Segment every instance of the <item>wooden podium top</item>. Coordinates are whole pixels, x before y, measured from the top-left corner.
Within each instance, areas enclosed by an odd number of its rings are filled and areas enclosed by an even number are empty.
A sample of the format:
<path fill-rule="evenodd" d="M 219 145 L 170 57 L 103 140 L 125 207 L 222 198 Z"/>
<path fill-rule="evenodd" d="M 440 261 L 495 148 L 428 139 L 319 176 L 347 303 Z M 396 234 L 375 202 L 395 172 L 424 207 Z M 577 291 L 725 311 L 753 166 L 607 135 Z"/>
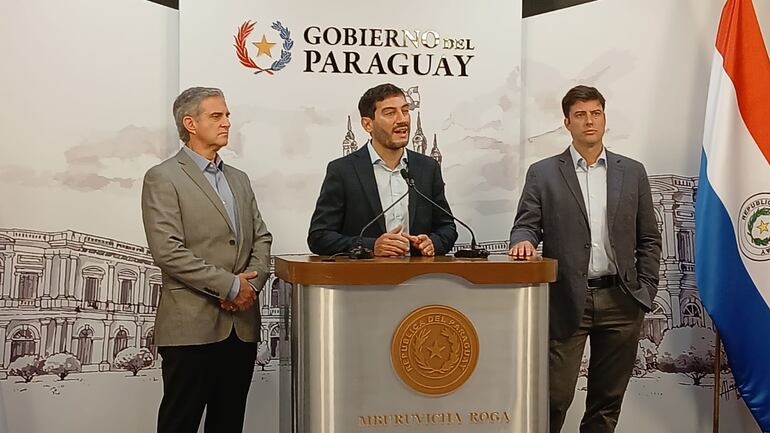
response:
<path fill-rule="evenodd" d="M 506 255 L 493 255 L 485 259 L 460 259 L 449 256 L 431 257 L 408 257 L 363 259 L 357 260 L 341 257 L 330 258 L 325 256 L 279 256 L 275 258 L 275 273 L 280 279 L 292 283 L 314 285 L 396 285 L 420 275 L 434 273 L 445 273 L 459 276 L 474 284 L 494 284 L 543 283 L 555 281 L 557 276 L 557 260 L 539 257 L 527 260 L 518 260 Z"/>

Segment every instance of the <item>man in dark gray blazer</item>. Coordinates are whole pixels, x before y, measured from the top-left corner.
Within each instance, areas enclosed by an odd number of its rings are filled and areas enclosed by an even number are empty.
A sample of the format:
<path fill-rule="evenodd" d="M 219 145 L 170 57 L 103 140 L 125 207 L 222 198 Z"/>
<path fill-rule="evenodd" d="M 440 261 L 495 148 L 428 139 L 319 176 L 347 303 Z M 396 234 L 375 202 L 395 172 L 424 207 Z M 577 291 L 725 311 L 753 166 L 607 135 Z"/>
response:
<path fill-rule="evenodd" d="M 162 358 L 163 394 L 158 417 L 158 433 L 197 433 L 202 414 L 206 408 L 205 432 L 242 432 L 247 394 L 251 381 L 261 329 L 257 293 L 269 276 L 271 236 L 262 220 L 248 176 L 244 172 L 223 163 L 217 152 L 228 143 L 229 113 L 222 92 L 217 89 L 196 87 L 183 91 L 175 101 L 173 111 L 180 138 L 185 144 L 176 155 L 149 170 L 145 175 L 142 196 L 143 221 L 149 248 L 155 263 L 162 270 L 162 290 L 155 323 L 155 340 Z"/>
<path fill-rule="evenodd" d="M 568 91 L 562 101 L 564 124 L 573 137 L 572 145 L 561 154 L 540 161 L 530 166 L 510 238 L 510 255 L 521 257 L 534 256 L 539 243 L 543 243 L 543 256 L 558 259 L 558 280 L 550 285 L 550 323 L 549 361 L 550 387 L 550 432 L 560 432 L 568 409 L 573 399 L 586 339 L 590 336 L 590 357 L 586 411 L 581 422 L 580 433 L 613 432 L 618 421 L 623 397 L 633 370 L 644 312 L 650 310 L 657 291 L 661 246 L 661 236 L 656 223 L 648 178 L 643 164 L 606 150 L 602 141 L 605 130 L 605 99 L 596 88 L 579 85 Z"/>
<path fill-rule="evenodd" d="M 329 163 L 309 229 L 308 244 L 312 252 L 321 255 L 330 255 L 347 252 L 358 242 L 358 235 L 367 224 L 409 189 L 401 173 L 401 169 L 407 169 L 419 190 L 444 208 L 450 210 L 444 194 L 444 185 L 439 164 L 431 158 L 405 149 L 409 139 L 410 127 L 410 113 L 403 91 L 392 84 L 382 84 L 366 91 L 358 103 L 362 127 L 371 134 L 371 140 L 358 151 Z M 363 232 L 362 246 L 372 250 L 375 256 L 402 256 L 406 254 L 430 256 L 447 254 L 458 237 L 453 218 L 410 191 L 410 194 Z"/>

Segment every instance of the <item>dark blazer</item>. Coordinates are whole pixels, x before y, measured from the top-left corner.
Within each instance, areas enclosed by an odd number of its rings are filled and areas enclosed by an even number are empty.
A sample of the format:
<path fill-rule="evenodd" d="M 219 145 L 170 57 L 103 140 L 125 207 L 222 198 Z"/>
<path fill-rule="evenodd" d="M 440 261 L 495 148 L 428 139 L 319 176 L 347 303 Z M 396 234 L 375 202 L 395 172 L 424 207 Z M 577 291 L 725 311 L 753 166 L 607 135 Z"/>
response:
<path fill-rule="evenodd" d="M 351 154 L 335 160 L 328 164 L 326 173 L 311 221 L 308 237 L 309 248 L 314 254 L 329 255 L 348 251 L 354 243 L 362 228 L 383 210 L 380 200 L 369 151 L 368 145 Z M 456 227 L 452 218 L 433 206 L 411 190 L 408 197 L 410 234 L 426 234 L 433 240 L 435 255 L 444 255 L 450 251 L 457 237 Z M 446 209 L 451 211 L 444 195 L 444 183 L 438 162 L 429 157 L 407 150 L 409 171 L 419 190 Z M 386 231 L 384 216 L 364 231 L 362 246 L 372 249 L 377 238 Z M 418 250 L 412 249 L 411 255 L 419 255 Z"/>
<path fill-rule="evenodd" d="M 510 236 L 511 247 L 524 239 L 536 246 L 543 241 L 543 256 L 558 259 L 558 280 L 550 285 L 550 337 L 558 339 L 572 335 L 577 329 L 585 307 L 588 269 L 590 257 L 590 232 L 585 205 L 569 148 L 561 154 L 537 162 L 529 168 L 514 224 Z M 661 237 L 655 218 L 648 177 L 642 164 L 629 158 L 607 151 L 607 217 L 608 231 L 622 290 L 639 302 L 645 311 L 650 310 L 657 291 L 661 248 Z"/>

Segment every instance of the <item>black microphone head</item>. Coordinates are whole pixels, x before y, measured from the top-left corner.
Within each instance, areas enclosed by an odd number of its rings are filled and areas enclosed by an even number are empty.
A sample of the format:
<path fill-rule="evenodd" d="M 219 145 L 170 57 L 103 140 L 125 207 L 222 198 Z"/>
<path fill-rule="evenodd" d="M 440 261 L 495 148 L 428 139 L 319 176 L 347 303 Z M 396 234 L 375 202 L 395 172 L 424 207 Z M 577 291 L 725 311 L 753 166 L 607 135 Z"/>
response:
<path fill-rule="evenodd" d="M 402 168 L 400 171 L 400 173 L 405 180 L 409 181 L 411 177 L 410 176 L 408 171 L 406 168 Z"/>

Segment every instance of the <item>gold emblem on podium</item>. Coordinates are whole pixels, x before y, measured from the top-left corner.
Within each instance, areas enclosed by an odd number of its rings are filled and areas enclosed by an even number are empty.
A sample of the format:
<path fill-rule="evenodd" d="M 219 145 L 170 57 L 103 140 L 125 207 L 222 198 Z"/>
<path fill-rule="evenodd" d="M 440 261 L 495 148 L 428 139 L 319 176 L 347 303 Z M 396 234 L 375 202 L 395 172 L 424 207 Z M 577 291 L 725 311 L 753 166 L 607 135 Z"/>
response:
<path fill-rule="evenodd" d="M 407 386 L 420 393 L 432 396 L 440 396 L 448 394 L 459 388 L 473 373 L 479 354 L 479 344 L 476 330 L 468 318 L 459 311 L 451 307 L 442 305 L 427 305 L 414 310 L 401 321 L 393 336 L 391 344 L 391 360 L 396 373 Z"/>

